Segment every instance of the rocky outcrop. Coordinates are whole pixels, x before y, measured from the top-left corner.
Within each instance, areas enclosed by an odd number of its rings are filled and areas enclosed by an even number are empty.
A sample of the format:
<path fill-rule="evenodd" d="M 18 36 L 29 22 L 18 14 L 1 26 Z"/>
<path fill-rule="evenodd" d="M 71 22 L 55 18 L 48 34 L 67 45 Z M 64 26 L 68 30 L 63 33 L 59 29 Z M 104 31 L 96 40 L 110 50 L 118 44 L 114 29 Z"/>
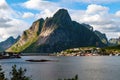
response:
<path fill-rule="evenodd" d="M 28 52 L 33 53 L 31 52 L 40 53 L 49 53 L 58 52 L 66 49 L 78 47 L 87 46 L 94 46 L 101 47 L 105 46 L 105 45 L 95 33 L 82 24 L 80 24 L 74 21 L 72 21 L 70 16 L 69 15 L 68 11 L 64 9 L 60 9 L 50 18 L 46 18 L 46 20 L 45 21 L 41 20 L 41 19 L 36 22 L 35 21 L 30 29 L 25 31 L 19 41 L 14 45 L 10 48 L 7 50 L 16 51 Z M 27 45 L 29 41 L 30 43 L 30 44 L 26 46 L 26 43 Z M 22 49 L 18 49 L 21 48 L 22 46 Z M 41 21 L 42 23 L 40 23 Z"/>
<path fill-rule="evenodd" d="M 108 39 L 107 38 L 105 34 L 100 32 L 100 31 L 95 30 L 94 33 L 95 31 L 95 33 L 100 39 L 104 44 L 109 45 Z"/>

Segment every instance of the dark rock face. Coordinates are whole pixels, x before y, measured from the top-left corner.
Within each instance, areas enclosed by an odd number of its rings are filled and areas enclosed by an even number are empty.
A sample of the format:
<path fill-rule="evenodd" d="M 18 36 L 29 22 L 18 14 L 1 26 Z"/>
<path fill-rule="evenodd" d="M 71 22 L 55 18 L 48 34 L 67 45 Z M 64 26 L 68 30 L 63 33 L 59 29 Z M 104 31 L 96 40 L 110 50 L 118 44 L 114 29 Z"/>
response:
<path fill-rule="evenodd" d="M 12 36 L 10 37 L 4 41 L 0 42 L 0 51 L 4 51 L 5 50 L 11 46 L 16 42 L 19 40 L 20 36 L 18 36 L 15 40 Z"/>
<path fill-rule="evenodd" d="M 88 24 L 82 23 L 81 25 L 85 26 L 87 28 L 92 31 L 93 31 L 93 27 Z"/>
<path fill-rule="evenodd" d="M 71 20 L 71 19 L 67 11 L 68 10 L 62 9 L 59 10 L 59 11 L 55 13 L 55 15 L 51 18 L 46 19 L 43 25 L 42 29 L 40 33 L 37 41 L 23 51 L 24 52 L 31 52 L 46 53 L 50 53 L 57 52 L 70 48 L 72 48 L 86 46 L 94 46 L 101 47 L 105 46 L 105 45 L 96 34 L 92 30 L 88 29 L 85 25 L 77 23 L 77 22 Z"/>
<path fill-rule="evenodd" d="M 95 33 L 101 40 L 104 44 L 109 45 L 108 39 L 107 38 L 105 34 L 100 32 L 96 30 L 94 31 Z"/>

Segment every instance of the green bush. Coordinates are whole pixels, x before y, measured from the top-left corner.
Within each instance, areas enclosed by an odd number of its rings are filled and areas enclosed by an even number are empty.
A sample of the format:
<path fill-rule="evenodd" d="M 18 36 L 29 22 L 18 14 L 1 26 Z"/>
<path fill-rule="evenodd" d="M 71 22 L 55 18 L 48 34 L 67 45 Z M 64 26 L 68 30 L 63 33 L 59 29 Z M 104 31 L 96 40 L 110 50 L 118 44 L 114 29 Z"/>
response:
<path fill-rule="evenodd" d="M 31 80 L 29 77 L 25 76 L 26 70 L 27 69 L 22 69 L 21 67 L 18 69 L 16 69 L 16 65 L 12 66 L 12 71 L 11 73 L 10 71 L 11 77 L 12 75 L 11 80 Z"/>
<path fill-rule="evenodd" d="M 26 70 L 27 69 L 22 69 L 21 66 L 18 70 L 16 67 L 16 65 L 15 65 L 13 66 L 12 67 L 12 71 L 10 72 L 11 78 L 10 80 L 29 80 L 33 80 L 29 77 L 25 76 Z M 0 65 L 0 80 L 9 80 L 9 79 L 6 78 L 4 72 L 3 73 L 2 69 Z"/>
<path fill-rule="evenodd" d="M 2 70 L 1 65 L 0 68 L 0 80 L 8 80 L 6 77 L 5 79 L 5 75 L 3 71 Z"/>

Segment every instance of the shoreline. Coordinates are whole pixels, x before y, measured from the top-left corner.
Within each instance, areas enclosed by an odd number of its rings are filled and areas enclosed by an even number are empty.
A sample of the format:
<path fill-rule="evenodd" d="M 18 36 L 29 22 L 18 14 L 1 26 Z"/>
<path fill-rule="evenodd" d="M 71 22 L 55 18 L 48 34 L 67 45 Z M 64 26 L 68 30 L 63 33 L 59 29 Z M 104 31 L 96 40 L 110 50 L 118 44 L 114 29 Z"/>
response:
<path fill-rule="evenodd" d="M 23 56 L 57 56 L 55 57 L 64 56 L 69 56 L 67 57 L 75 56 L 79 56 L 77 57 L 82 56 L 84 57 L 89 56 L 120 56 L 120 55 L 111 55 L 113 54 L 107 55 L 100 55 L 98 54 L 94 55 L 90 54 L 82 55 L 77 55 L 70 54 L 68 55 L 69 54 L 65 55 L 52 54 L 47 53 L 49 54 L 44 53 L 46 54 L 41 53 L 43 54 L 39 53 L 33 54 L 34 53 L 30 54 L 32 53 L 28 54 L 30 53 L 24 54 L 26 53 L 20 55 Z"/>

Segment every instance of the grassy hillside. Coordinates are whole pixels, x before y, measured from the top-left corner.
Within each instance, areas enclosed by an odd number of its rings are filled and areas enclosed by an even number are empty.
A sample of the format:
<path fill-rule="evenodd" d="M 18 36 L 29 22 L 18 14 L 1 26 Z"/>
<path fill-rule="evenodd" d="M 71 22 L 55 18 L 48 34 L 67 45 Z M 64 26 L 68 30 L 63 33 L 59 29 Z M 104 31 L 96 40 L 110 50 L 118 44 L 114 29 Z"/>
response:
<path fill-rule="evenodd" d="M 42 19 L 38 19 L 40 20 L 35 21 L 30 28 L 30 29 L 27 30 L 23 32 L 22 36 L 20 38 L 13 46 L 6 50 L 6 52 L 20 52 L 27 48 L 28 47 L 33 43 L 37 41 L 39 34 L 41 31 L 44 20 Z"/>

